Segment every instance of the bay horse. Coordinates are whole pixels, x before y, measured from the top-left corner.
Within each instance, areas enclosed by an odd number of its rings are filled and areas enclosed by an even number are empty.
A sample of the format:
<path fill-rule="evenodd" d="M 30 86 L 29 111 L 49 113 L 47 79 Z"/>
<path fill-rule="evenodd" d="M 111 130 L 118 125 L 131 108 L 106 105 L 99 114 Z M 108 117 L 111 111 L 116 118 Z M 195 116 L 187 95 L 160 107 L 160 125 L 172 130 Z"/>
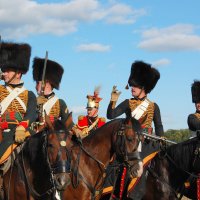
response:
<path fill-rule="evenodd" d="M 67 186 L 63 193 L 63 200 L 95 200 L 99 199 L 102 193 L 106 175 L 107 169 L 110 162 L 114 155 L 123 163 L 127 166 L 133 176 L 138 176 L 140 167 L 140 159 L 139 154 L 137 151 L 139 140 L 138 134 L 139 136 L 141 129 L 140 123 L 136 120 L 126 119 L 115 119 L 110 121 L 90 134 L 81 141 L 74 144 L 70 150 L 71 160 L 71 184 Z"/>
<path fill-rule="evenodd" d="M 146 187 L 146 193 L 143 199 L 146 200 L 169 200 L 180 199 L 183 195 L 191 199 L 200 199 L 200 188 L 197 192 L 197 179 L 199 182 L 198 189 L 200 186 L 200 182 L 199 178 L 200 170 L 200 137 L 196 137 L 186 141 L 176 144 L 170 146 L 160 151 L 151 162 L 147 169 L 148 173 Z"/>
<path fill-rule="evenodd" d="M 4 200 L 50 200 L 59 199 L 58 191 L 64 190 L 68 183 L 69 185 L 70 178 L 68 174 L 69 168 L 68 159 L 66 153 L 66 148 L 69 142 L 68 135 L 70 135 L 67 129 L 67 121 L 65 127 L 60 120 L 55 121 L 53 125 L 47 117 L 46 121 L 48 127 L 42 131 L 31 136 L 21 145 L 21 149 L 19 154 L 16 154 L 16 158 L 14 159 L 11 158 L 11 166 L 9 170 L 5 173 L 3 177 L 4 189 Z"/>

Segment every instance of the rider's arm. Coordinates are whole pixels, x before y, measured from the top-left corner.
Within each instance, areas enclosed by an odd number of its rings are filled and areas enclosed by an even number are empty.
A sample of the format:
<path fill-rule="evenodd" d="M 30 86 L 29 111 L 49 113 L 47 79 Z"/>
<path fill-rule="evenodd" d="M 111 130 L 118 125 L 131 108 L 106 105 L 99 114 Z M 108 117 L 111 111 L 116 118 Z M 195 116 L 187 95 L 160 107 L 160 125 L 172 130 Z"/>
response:
<path fill-rule="evenodd" d="M 154 116 L 153 118 L 155 130 L 156 135 L 161 136 L 165 135 L 164 134 L 163 126 L 162 123 L 160 111 L 159 107 L 155 102 L 154 105 Z"/>
<path fill-rule="evenodd" d="M 195 131 L 200 130 L 200 121 L 194 114 L 190 114 L 188 117 L 188 121 L 187 119 L 189 129 L 193 131 Z"/>
<path fill-rule="evenodd" d="M 112 104 L 113 104 L 112 100 L 109 104 L 107 110 L 107 118 L 109 119 L 113 119 L 123 114 L 127 113 L 127 112 L 129 108 L 129 100 L 127 99 L 125 100 L 121 103 L 115 108 L 114 109 Z"/>

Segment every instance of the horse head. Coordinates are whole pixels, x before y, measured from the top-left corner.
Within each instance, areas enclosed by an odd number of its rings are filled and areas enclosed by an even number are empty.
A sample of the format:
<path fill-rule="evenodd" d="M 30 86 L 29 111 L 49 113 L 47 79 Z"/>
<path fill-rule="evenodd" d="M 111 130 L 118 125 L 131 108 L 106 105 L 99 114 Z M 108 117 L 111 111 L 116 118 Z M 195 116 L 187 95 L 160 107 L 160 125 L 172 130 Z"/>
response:
<path fill-rule="evenodd" d="M 61 120 L 57 120 L 52 124 L 48 116 L 46 114 L 45 119 L 46 123 L 48 132 L 47 137 L 47 151 L 49 159 L 49 162 L 52 170 L 54 182 L 58 190 L 64 190 L 70 183 L 70 179 L 69 175 L 70 169 L 70 152 L 65 150 L 70 148 L 71 142 L 71 137 L 70 130 L 73 123 L 72 120 L 72 113 L 70 113 L 65 123 L 64 124 Z"/>
<path fill-rule="evenodd" d="M 141 176 L 141 175 L 143 171 L 143 167 L 139 152 L 138 151 L 139 139 L 139 135 L 142 130 L 141 126 L 138 120 L 137 120 L 130 118 L 126 118 L 122 124 L 122 125 L 119 131 L 117 131 L 116 136 L 116 140 L 115 144 L 116 150 L 116 157 L 119 161 L 123 163 L 128 167 L 131 177 L 136 177 Z"/>

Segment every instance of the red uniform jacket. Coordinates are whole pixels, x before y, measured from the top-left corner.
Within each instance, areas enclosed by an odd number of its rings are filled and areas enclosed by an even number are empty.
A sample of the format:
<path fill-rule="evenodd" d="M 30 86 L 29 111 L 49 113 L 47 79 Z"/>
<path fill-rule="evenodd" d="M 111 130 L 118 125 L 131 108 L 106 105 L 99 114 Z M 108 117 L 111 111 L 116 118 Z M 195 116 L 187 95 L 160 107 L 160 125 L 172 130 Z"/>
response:
<path fill-rule="evenodd" d="M 92 122 L 88 116 L 79 116 L 78 119 L 77 128 L 81 130 L 81 131 L 85 129 L 86 128 L 90 129 L 89 130 L 89 132 L 90 132 L 102 126 L 106 123 L 106 119 L 103 117 L 98 117 L 94 120 Z"/>

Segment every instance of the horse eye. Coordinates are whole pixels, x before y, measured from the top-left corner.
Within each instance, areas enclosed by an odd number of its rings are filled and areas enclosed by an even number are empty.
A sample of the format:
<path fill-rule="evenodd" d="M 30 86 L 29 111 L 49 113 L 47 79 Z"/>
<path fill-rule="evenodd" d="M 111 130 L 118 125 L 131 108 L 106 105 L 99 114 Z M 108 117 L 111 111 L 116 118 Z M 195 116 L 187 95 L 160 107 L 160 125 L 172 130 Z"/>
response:
<path fill-rule="evenodd" d="M 134 138 L 132 137 L 127 137 L 127 140 L 128 142 L 132 142 Z"/>
<path fill-rule="evenodd" d="M 47 145 L 48 148 L 53 148 L 53 144 L 49 143 Z"/>

